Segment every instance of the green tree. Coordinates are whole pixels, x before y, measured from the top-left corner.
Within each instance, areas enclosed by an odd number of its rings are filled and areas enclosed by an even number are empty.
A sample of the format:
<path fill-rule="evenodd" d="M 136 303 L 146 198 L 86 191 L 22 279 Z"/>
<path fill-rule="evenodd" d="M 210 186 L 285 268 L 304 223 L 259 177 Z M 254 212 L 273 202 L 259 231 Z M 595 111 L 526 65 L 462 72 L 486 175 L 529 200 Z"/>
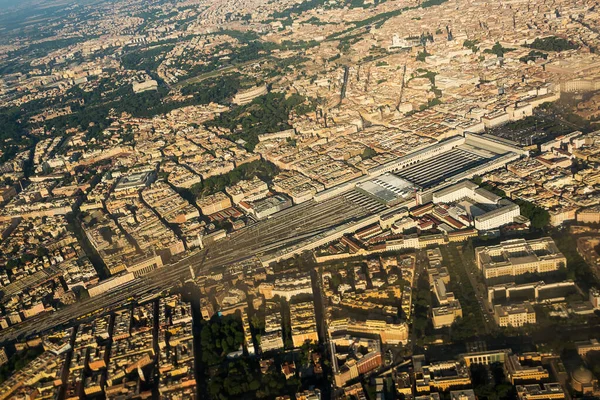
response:
<path fill-rule="evenodd" d="M 424 62 L 426 58 L 432 54 L 428 53 L 425 49 L 417 54 L 416 59 L 418 61 Z"/>
<path fill-rule="evenodd" d="M 271 93 L 256 98 L 250 103 L 233 109 L 206 123 L 207 126 L 213 126 L 223 128 L 230 131 L 229 138 L 235 141 L 241 139 L 246 142 L 245 148 L 252 151 L 258 142 L 258 135 L 266 133 L 272 133 L 293 128 L 288 122 L 290 114 L 293 111 L 297 113 L 298 107 L 304 104 L 307 100 L 302 96 L 294 94 L 286 98 L 284 94 L 280 93 Z M 306 111 L 302 106 L 300 111 Z"/>
<path fill-rule="evenodd" d="M 374 149 L 367 147 L 366 146 L 361 155 L 361 157 L 363 160 L 370 159 L 377 155 L 378 153 Z"/>
<path fill-rule="evenodd" d="M 559 52 L 569 50 L 578 49 L 579 45 L 572 41 L 554 36 L 543 38 L 536 38 L 528 47 L 533 49 L 545 51 L 554 51 Z"/>
<path fill-rule="evenodd" d="M 468 39 L 463 42 L 463 47 L 467 48 L 472 50 L 473 53 L 476 53 L 479 49 L 477 45 L 478 45 L 479 41 L 475 39 L 472 40 Z"/>
<path fill-rule="evenodd" d="M 494 54 L 498 57 L 503 57 L 506 52 L 509 52 L 515 50 L 511 48 L 505 48 L 498 42 L 497 41 L 491 49 L 487 49 L 483 52 L 485 53 Z"/>
<path fill-rule="evenodd" d="M 545 227 L 549 224 L 550 220 L 550 216 L 548 211 L 541 207 L 535 205 L 527 201 L 520 199 L 518 199 L 514 202 L 519 205 L 521 214 L 529 219 L 533 228 L 540 229 Z"/>

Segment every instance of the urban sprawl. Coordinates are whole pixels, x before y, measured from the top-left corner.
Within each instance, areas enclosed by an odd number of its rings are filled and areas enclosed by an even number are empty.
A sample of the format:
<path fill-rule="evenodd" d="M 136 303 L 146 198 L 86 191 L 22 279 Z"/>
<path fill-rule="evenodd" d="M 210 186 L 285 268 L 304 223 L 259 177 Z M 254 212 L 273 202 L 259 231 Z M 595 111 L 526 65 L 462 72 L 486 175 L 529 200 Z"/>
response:
<path fill-rule="evenodd" d="M 592 0 L 138 0 L 83 2 L 29 0 L 20 5 L 0 6 L 0 399 L 296 399 L 526 400 L 600 398 L 600 4 Z"/>

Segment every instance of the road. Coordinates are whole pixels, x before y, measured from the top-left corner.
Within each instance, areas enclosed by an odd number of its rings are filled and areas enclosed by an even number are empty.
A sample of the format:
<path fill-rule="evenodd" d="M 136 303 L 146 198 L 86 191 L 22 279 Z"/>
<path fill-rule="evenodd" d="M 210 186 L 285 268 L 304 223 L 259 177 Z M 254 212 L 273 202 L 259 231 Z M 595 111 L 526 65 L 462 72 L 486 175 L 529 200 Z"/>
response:
<path fill-rule="evenodd" d="M 419 291 L 419 280 L 422 274 L 425 276 L 427 275 L 427 269 L 429 264 L 427 258 L 426 252 L 422 250 L 416 251 L 415 270 L 415 274 L 413 278 L 413 283 L 412 287 L 413 291 L 411 305 L 411 313 L 409 321 L 410 325 L 410 330 L 409 346 L 412 356 L 412 352 L 415 348 L 417 342 L 416 331 L 413 327 L 413 324 L 415 320 L 415 310 L 414 306 L 418 291 Z M 431 313 L 431 305 L 429 305 L 428 313 Z"/>
<path fill-rule="evenodd" d="M 471 262 L 465 259 L 462 247 L 456 248 L 456 250 L 469 281 L 477 297 L 478 304 L 481 310 L 485 322 L 483 324 L 486 334 L 494 331 L 496 327 L 493 314 L 489 310 L 491 307 L 487 299 L 487 294 L 484 287 L 481 286 L 477 281 L 474 274 L 479 272 Z"/>
<path fill-rule="evenodd" d="M 311 236 L 315 236 L 328 229 L 371 214 L 376 210 L 362 199 L 352 200 L 343 195 L 319 203 L 311 201 L 295 206 L 276 214 L 271 218 L 262 221 L 232 234 L 227 238 L 209 245 L 204 249 L 191 252 L 184 258 L 153 271 L 129 283 L 97 297 L 86 299 L 58 310 L 52 313 L 41 314 L 0 332 L 0 343 L 4 344 L 17 340 L 23 340 L 57 328 L 73 326 L 82 321 L 95 318 L 99 315 L 123 307 L 133 299 L 137 300 L 169 289 L 191 278 L 190 266 L 198 276 L 217 269 L 224 272 L 226 266 L 253 258 L 258 255 L 271 253 L 292 245 Z"/>

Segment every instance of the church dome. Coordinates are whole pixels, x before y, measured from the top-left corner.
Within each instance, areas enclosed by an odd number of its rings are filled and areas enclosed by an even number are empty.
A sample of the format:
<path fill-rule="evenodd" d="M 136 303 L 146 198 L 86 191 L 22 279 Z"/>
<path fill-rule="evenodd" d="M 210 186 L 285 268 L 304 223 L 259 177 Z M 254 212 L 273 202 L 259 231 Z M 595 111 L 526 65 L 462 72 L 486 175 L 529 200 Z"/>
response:
<path fill-rule="evenodd" d="M 576 370 L 572 373 L 572 379 L 577 382 L 581 384 L 590 384 L 593 380 L 593 375 L 591 371 L 582 366 Z"/>

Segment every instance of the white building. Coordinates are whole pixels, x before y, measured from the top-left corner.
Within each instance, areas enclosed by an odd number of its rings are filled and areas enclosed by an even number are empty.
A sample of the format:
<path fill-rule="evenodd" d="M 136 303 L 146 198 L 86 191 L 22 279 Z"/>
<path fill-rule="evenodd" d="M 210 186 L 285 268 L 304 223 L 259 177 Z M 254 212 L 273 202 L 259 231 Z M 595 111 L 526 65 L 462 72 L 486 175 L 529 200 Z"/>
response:
<path fill-rule="evenodd" d="M 155 80 L 150 79 L 143 82 L 133 82 L 132 86 L 134 93 L 141 93 L 146 91 L 157 90 L 158 86 L 158 82 Z"/>
<path fill-rule="evenodd" d="M 492 230 L 504 225 L 513 223 L 520 215 L 520 207 L 514 203 L 480 187 L 471 181 L 466 180 L 433 193 L 432 199 L 433 203 L 455 203 L 464 209 L 473 221 L 474 227 L 479 230 Z"/>
<path fill-rule="evenodd" d="M 525 303 L 504 306 L 502 305 L 496 305 L 494 308 L 494 316 L 496 321 L 499 326 L 504 327 L 512 326 L 513 327 L 521 327 L 526 324 L 536 324 L 536 313 L 532 306 L 529 302 L 523 302 Z"/>

